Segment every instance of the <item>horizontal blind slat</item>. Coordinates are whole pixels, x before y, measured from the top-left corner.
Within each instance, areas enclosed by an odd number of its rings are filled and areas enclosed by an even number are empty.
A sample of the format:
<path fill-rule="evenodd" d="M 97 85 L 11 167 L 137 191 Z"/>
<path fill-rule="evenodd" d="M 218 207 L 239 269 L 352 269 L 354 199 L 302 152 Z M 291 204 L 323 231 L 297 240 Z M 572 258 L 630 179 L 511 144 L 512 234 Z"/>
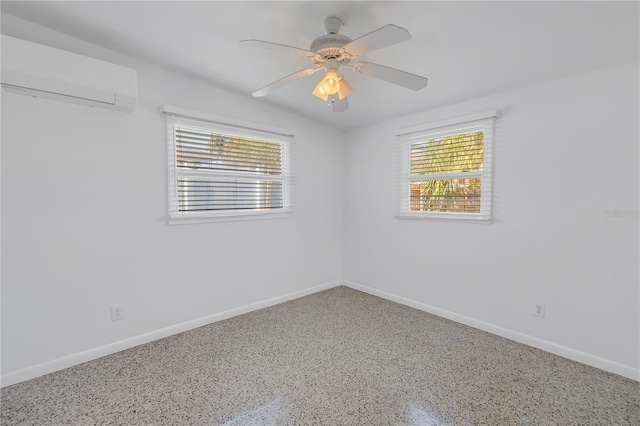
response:
<path fill-rule="evenodd" d="M 272 148 L 259 148 L 236 145 L 229 143 L 214 144 L 210 143 L 206 143 L 199 144 L 186 141 L 178 141 L 177 150 L 188 149 L 210 152 L 215 152 L 218 156 L 221 153 L 235 153 L 252 155 L 279 155 L 281 151 L 280 149 Z"/>

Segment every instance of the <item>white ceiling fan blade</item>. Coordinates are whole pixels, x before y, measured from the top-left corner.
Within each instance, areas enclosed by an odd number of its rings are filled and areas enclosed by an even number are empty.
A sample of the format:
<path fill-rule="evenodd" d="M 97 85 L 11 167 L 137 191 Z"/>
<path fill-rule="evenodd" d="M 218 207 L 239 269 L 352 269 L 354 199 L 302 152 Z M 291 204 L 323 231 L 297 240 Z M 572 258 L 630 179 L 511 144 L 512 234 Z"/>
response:
<path fill-rule="evenodd" d="M 402 42 L 411 39 L 411 35 L 408 30 L 405 29 L 392 24 L 390 24 L 371 32 L 349 43 L 343 47 L 344 51 L 353 57 L 356 57 L 375 50 Z"/>
<path fill-rule="evenodd" d="M 331 104 L 333 112 L 343 112 L 347 110 L 349 106 L 348 105 L 348 101 L 346 97 L 342 99 L 340 99 L 336 96 L 334 96 Z"/>
<path fill-rule="evenodd" d="M 243 40 L 239 42 L 241 45 L 253 47 L 264 48 L 279 51 L 285 52 L 299 56 L 307 58 L 312 58 L 315 54 L 310 51 L 291 46 L 268 42 L 260 40 L 251 39 L 249 40 Z"/>
<path fill-rule="evenodd" d="M 420 76 L 396 69 L 368 62 L 358 62 L 353 67 L 354 72 L 382 80 L 411 89 L 416 91 L 422 89 L 427 86 L 428 78 Z"/>
<path fill-rule="evenodd" d="M 320 67 L 313 69 L 304 69 L 291 74 L 271 83 L 255 92 L 253 94 L 254 97 L 261 97 L 266 95 L 279 88 L 296 80 L 313 74 L 324 68 Z"/>

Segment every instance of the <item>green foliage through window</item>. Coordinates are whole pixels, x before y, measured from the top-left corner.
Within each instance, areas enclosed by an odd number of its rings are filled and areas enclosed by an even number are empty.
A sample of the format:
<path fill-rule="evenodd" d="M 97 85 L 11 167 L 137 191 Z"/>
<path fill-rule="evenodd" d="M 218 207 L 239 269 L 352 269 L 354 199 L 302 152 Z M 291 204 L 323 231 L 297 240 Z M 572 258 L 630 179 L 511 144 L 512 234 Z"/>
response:
<path fill-rule="evenodd" d="M 411 187 L 410 210 L 414 211 L 435 212 L 466 213 L 479 213 L 481 205 L 481 180 L 479 176 L 483 169 L 484 157 L 484 134 L 482 130 L 411 143 L 410 161 Z M 465 173 L 469 173 L 470 177 L 460 176 Z M 448 173 L 453 176 L 447 178 Z"/>

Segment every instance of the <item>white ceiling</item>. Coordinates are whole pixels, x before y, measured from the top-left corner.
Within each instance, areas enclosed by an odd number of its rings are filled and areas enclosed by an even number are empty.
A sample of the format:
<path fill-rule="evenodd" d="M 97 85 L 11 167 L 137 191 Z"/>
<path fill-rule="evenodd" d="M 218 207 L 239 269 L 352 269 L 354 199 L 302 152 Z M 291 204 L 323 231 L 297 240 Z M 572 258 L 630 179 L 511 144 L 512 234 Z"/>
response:
<path fill-rule="evenodd" d="M 194 77 L 251 97 L 252 92 L 273 81 L 308 66 L 307 60 L 283 53 L 241 46 L 237 42 L 244 39 L 259 39 L 308 49 L 312 40 L 323 33 L 323 20 L 330 16 L 337 16 L 345 23 L 341 33 L 354 39 L 389 23 L 409 29 L 414 39 L 364 55 L 361 59 L 429 77 L 428 87 L 418 92 L 346 71 L 345 76 L 356 91 L 349 96 L 350 110 L 335 114 L 310 93 L 321 76 L 317 74 L 295 82 L 259 100 L 343 129 L 355 128 L 390 117 L 462 101 L 476 97 L 637 60 L 639 56 L 639 4 L 635 2 L 410 2 L 330 2 L 326 1 L 260 2 L 187 2 L 183 1 L 139 2 L 118 1 L 104 2 L 1 2 L 3 12 Z"/>

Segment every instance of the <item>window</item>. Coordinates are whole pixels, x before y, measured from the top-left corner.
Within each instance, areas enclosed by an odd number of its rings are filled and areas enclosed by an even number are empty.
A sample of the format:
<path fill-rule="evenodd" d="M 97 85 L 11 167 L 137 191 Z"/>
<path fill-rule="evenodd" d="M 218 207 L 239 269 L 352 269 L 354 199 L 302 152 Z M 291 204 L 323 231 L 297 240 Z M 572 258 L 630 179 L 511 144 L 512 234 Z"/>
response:
<path fill-rule="evenodd" d="M 491 167 L 493 126 L 496 110 L 451 120 L 447 120 L 418 128 L 407 129 L 399 133 L 400 204 L 398 218 L 431 218 L 490 221 L 491 217 Z"/>
<path fill-rule="evenodd" d="M 208 221 L 216 218 L 239 219 L 281 216 L 292 210 L 292 187 L 291 164 L 292 140 L 284 130 L 278 131 L 259 129 L 251 125 L 222 124 L 220 118 L 207 116 L 208 120 L 201 118 L 204 114 L 192 113 L 188 117 L 179 113 L 184 110 L 164 106 L 167 115 L 169 171 L 169 222 Z"/>

